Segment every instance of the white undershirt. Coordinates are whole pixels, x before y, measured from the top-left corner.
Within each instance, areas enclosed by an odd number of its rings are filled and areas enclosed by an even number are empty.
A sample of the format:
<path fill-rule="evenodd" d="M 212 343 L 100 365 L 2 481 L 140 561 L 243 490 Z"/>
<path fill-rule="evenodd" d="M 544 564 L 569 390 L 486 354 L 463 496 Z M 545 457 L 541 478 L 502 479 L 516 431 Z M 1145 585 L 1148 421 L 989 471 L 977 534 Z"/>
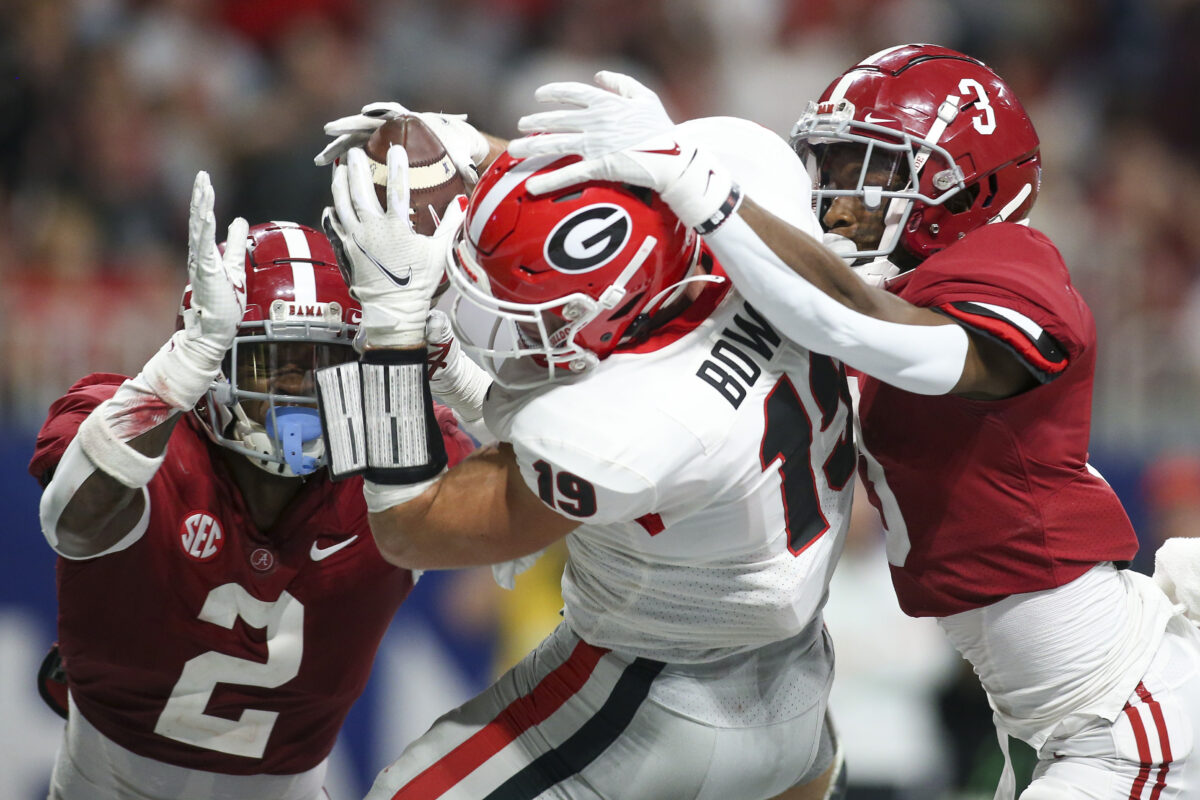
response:
<path fill-rule="evenodd" d="M 1098 565 L 1070 583 L 1049 590 L 1013 595 L 987 606 L 938 619 L 956 649 L 975 667 L 1004 731 L 1038 748 L 1051 736 L 1065 736 L 1098 717 L 1114 721 L 1153 657 L 1174 607 L 1149 577 L 1126 570 L 1119 571 L 1109 562 Z"/>

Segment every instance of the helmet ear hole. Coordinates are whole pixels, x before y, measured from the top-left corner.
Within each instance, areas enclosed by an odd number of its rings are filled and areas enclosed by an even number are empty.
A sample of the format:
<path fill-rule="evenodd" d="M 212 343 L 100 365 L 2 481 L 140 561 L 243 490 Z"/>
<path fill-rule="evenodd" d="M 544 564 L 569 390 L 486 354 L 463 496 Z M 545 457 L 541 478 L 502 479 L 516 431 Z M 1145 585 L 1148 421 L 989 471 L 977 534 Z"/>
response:
<path fill-rule="evenodd" d="M 609 317 L 609 321 L 615 321 L 625 316 L 631 312 L 637 306 L 646 294 L 643 292 L 635 295 L 625 304 L 621 307 Z M 608 342 L 608 339 L 603 340 Z"/>
<path fill-rule="evenodd" d="M 974 205 L 980 193 L 980 186 L 977 182 L 948 198 L 944 205 L 945 209 L 952 214 L 959 214 L 970 210 Z M 995 193 L 994 176 L 991 176 L 992 185 L 989 190 L 989 196 L 984 202 L 984 206 L 988 205 Z"/>

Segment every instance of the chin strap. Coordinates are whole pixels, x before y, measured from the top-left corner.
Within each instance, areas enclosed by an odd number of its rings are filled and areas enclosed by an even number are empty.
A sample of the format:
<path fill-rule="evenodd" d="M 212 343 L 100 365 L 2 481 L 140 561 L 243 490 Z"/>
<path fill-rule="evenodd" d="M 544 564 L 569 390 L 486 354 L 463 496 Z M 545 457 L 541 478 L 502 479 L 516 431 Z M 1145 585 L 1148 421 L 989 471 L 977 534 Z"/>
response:
<path fill-rule="evenodd" d="M 850 268 L 870 285 L 878 287 L 883 286 L 887 281 L 901 273 L 900 268 L 884 257 L 878 257 L 863 265 L 855 265 Z"/>

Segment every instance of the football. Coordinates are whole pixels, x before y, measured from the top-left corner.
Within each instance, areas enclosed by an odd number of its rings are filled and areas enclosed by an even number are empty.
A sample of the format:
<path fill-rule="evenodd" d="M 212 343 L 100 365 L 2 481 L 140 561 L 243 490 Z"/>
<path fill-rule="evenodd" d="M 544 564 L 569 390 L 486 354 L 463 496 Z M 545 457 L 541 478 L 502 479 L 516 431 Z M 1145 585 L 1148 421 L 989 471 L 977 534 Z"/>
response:
<path fill-rule="evenodd" d="M 394 143 L 404 146 L 408 155 L 409 165 L 408 173 L 411 217 L 415 232 L 422 235 L 431 235 L 437 229 L 436 219 L 440 219 L 449 203 L 458 195 L 468 193 L 465 184 L 441 142 L 425 123 L 415 116 L 405 115 L 386 122 L 371 135 L 366 144 L 365 151 L 370 161 L 377 196 L 386 210 L 387 149 Z"/>

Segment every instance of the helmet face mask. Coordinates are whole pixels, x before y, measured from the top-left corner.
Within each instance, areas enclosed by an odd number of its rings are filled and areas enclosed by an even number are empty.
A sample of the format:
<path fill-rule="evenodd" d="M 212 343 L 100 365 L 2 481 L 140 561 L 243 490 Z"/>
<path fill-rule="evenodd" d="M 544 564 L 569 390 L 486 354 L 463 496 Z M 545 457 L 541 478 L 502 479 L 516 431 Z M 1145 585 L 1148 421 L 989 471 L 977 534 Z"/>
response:
<path fill-rule="evenodd" d="M 271 474 L 286 477 L 304 476 L 319 470 L 326 462 L 315 392 L 315 370 L 357 358 L 353 343 L 362 311 L 350 296 L 328 241 L 319 231 L 292 223 L 278 222 L 252 226 L 248 235 L 246 275 L 247 302 L 245 315 L 218 377 L 195 411 L 212 441 L 247 458 L 254 465 Z M 184 291 L 183 310 L 190 308 L 190 292 Z"/>
<path fill-rule="evenodd" d="M 865 143 L 834 141 L 826 143 L 801 145 L 801 153 L 814 185 L 821 187 L 814 195 L 815 208 L 825 230 L 843 235 L 855 242 L 859 259 L 887 255 L 895 245 L 900 229 L 913 207 L 908 185 L 911 171 L 910 151 L 887 150 L 871 142 Z"/>
<path fill-rule="evenodd" d="M 593 182 L 545 196 L 530 195 L 523 186 L 526 179 L 538 172 L 567 163 L 572 159 L 536 158 L 519 161 L 505 154 L 483 176 L 473 195 L 447 274 L 457 293 L 449 314 L 459 341 L 500 384 L 512 388 L 530 388 L 588 371 L 634 335 L 650 310 L 673 298 L 672 290 L 684 283 L 699 254 L 699 239 L 691 229 L 683 225 L 655 195 L 617 183 Z M 472 333 L 471 316 L 482 317 L 488 322 L 486 333 Z"/>
<path fill-rule="evenodd" d="M 950 49 L 932 45 L 906 45 L 879 52 L 844 73 L 823 92 L 820 101 L 811 103 L 792 129 L 791 143 L 808 166 L 814 181 L 814 204 L 824 228 L 837 232 L 826 214 L 839 197 L 858 197 L 868 214 L 883 209 L 883 230 L 877 242 L 858 241 L 867 238 L 851 236 L 859 245 L 856 261 L 885 258 L 909 268 L 979 227 L 992 222 L 1025 220 L 1040 190 L 1040 160 L 1037 135 L 1028 116 L 1010 88 L 983 63 Z M 852 187 L 845 174 L 828 168 L 834 147 L 856 147 L 858 165 L 869 164 Z M 891 182 L 885 183 L 872 177 L 881 161 L 892 162 Z M 894 179 L 905 176 L 904 186 Z"/>

